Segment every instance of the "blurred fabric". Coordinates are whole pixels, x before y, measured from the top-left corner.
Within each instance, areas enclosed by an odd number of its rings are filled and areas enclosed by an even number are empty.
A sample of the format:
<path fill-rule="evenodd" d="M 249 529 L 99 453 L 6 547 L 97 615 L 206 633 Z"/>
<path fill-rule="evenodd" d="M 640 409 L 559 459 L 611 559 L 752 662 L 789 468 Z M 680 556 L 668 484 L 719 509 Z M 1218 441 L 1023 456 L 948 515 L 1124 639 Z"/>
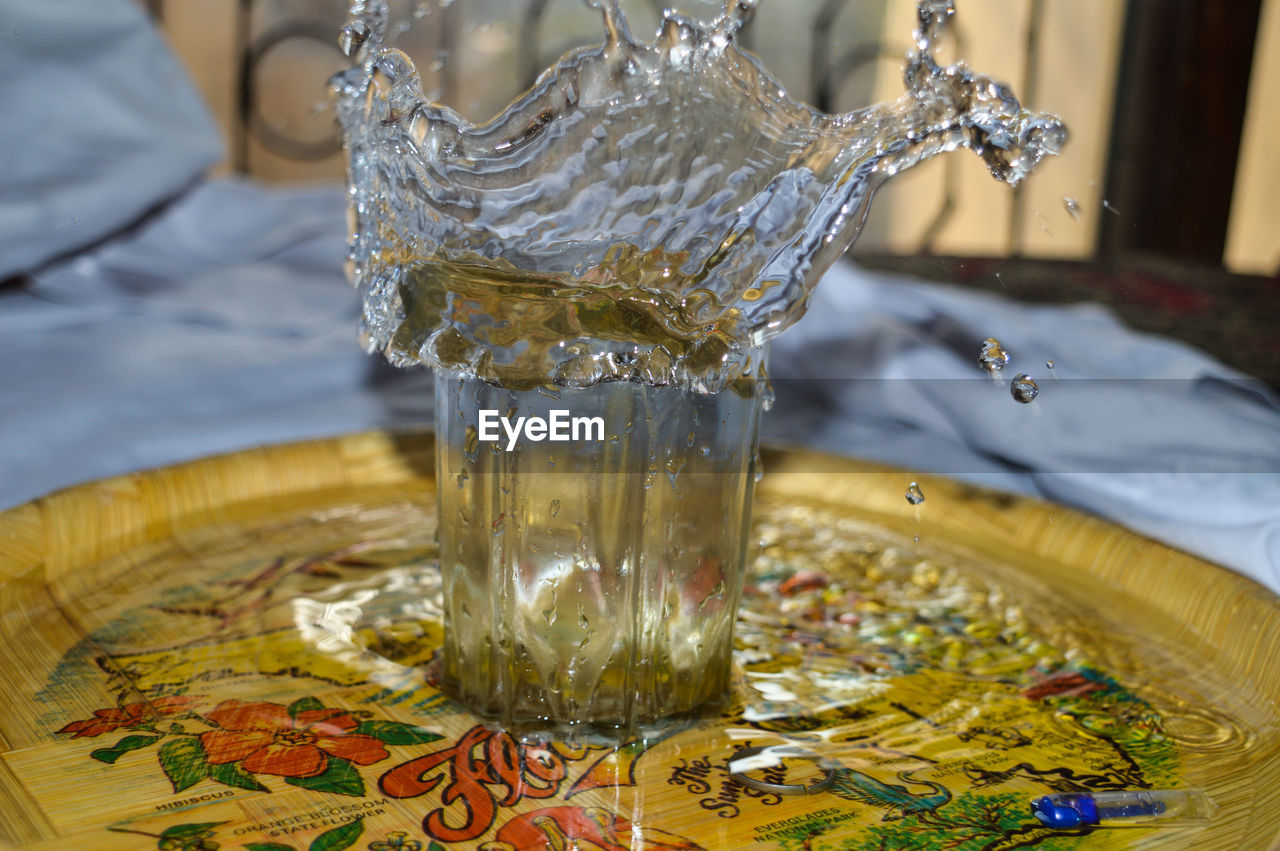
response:
<path fill-rule="evenodd" d="M 0 1 L 0 117 L 0 149 L 6 153 L 0 175 L 0 280 L 36 269 L 50 259 L 88 245 L 131 224 L 146 211 L 173 196 L 221 158 L 222 140 L 204 103 L 139 4 L 125 0 L 60 0 L 44 2 Z"/>
<path fill-rule="evenodd" d="M 925 470 L 1075 506 L 1244 573 L 1280 591 L 1280 400 L 1264 385 L 1179 342 L 1134 332 L 1097 304 L 1051 307 L 1021 304 L 964 289 L 871 273 L 840 263 L 825 277 L 805 319 L 775 343 L 771 364 L 779 401 L 765 432 L 835 452 L 869 458 L 910 469 Z M 983 339 L 997 337 L 1012 359 L 999 379 L 984 378 L 977 361 Z M 1010 380 L 1021 371 L 1033 375 L 1041 391 L 1032 405 L 1018 404 L 1010 392 Z"/>

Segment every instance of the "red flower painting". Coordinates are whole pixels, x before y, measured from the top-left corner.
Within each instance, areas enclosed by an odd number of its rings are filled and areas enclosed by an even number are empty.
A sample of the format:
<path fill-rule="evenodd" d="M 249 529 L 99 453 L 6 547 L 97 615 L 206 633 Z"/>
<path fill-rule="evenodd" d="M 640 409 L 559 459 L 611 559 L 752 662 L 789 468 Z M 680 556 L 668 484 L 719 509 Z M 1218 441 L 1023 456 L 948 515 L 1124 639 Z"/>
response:
<path fill-rule="evenodd" d="M 120 729 L 134 729 L 148 725 L 162 717 L 180 714 L 189 710 L 197 701 L 193 698 L 178 696 L 166 696 L 143 702 L 130 703 L 119 708 L 95 710 L 92 718 L 71 722 L 56 732 L 63 734 L 73 734 L 72 738 L 94 737 Z"/>
<path fill-rule="evenodd" d="M 239 763 L 244 770 L 252 774 L 266 774 L 287 777 L 311 777 L 324 773 L 332 756 L 362 766 L 377 762 L 389 756 L 383 742 L 373 736 L 355 732 L 361 722 L 352 715 L 338 709 L 308 709 L 291 716 L 285 706 L 266 702 L 248 703 L 227 699 L 205 716 L 220 728 L 202 733 L 200 739 L 209 764 Z"/>
<path fill-rule="evenodd" d="M 195 698 L 167 697 L 95 711 L 92 718 L 67 724 L 59 732 L 77 738 L 96 736 L 123 728 L 135 731 L 111 745 L 93 750 L 88 757 L 109 765 L 140 751 L 154 747 L 161 768 L 177 794 L 203 781 L 259 792 L 270 792 L 258 776 L 273 775 L 296 787 L 333 794 L 364 796 L 365 784 L 357 769 L 389 758 L 388 746 L 420 745 L 441 739 L 439 733 L 407 723 L 369 718 L 370 713 L 328 708 L 313 696 L 306 696 L 287 704 L 225 700 L 206 713 L 194 712 Z M 156 723 L 166 715 L 171 723 Z"/>

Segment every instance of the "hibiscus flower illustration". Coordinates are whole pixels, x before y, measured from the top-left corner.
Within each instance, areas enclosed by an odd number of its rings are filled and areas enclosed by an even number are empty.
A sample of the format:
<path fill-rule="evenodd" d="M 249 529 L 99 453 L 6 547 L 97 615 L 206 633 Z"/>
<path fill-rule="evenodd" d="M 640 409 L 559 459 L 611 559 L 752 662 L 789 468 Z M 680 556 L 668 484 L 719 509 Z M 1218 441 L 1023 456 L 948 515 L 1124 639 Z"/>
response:
<path fill-rule="evenodd" d="M 246 772 L 296 778 L 311 777 L 324 773 L 331 757 L 364 766 L 386 759 L 389 755 L 382 741 L 372 736 L 354 732 L 360 724 L 359 720 L 343 710 L 318 708 L 302 710 L 292 716 L 285 706 L 266 702 L 246 703 L 234 699 L 221 702 L 205 716 L 220 728 L 204 732 L 199 737 L 209 764 L 239 763 Z"/>
<path fill-rule="evenodd" d="M 119 708 L 94 710 L 93 718 L 71 722 L 56 732 L 62 734 L 71 733 L 73 739 L 98 736 L 119 729 L 133 729 L 150 724 L 162 717 L 179 714 L 188 710 L 198 701 L 194 698 L 179 696 L 166 696 L 143 702 L 130 703 Z"/>

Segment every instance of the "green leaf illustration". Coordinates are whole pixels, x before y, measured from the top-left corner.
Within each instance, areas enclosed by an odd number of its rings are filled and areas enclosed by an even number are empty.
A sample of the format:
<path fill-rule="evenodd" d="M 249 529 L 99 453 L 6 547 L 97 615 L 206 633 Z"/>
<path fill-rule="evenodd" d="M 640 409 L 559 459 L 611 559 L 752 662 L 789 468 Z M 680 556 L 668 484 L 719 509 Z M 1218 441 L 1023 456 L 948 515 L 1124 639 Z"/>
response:
<path fill-rule="evenodd" d="M 327 769 L 321 774 L 309 777 L 287 777 L 286 782 L 292 785 L 312 790 L 352 796 L 361 796 L 365 794 L 365 785 L 359 774 L 349 761 L 337 757 L 329 756 Z"/>
<path fill-rule="evenodd" d="M 161 839 L 190 839 L 210 832 L 219 826 L 230 822 L 224 821 L 219 822 L 182 824 L 171 827 L 163 831 L 160 836 Z"/>
<path fill-rule="evenodd" d="M 311 696 L 307 696 L 299 699 L 290 704 L 287 708 L 288 714 L 295 719 L 301 712 L 308 711 L 322 710 L 325 708 L 319 700 Z"/>
<path fill-rule="evenodd" d="M 269 791 L 266 786 L 262 785 L 254 776 L 246 771 L 237 763 L 209 764 L 209 775 L 214 781 L 227 786 L 257 791 Z"/>
<path fill-rule="evenodd" d="M 427 743 L 441 740 L 443 736 L 424 728 L 399 722 L 389 721 L 366 720 L 358 726 L 354 733 L 369 735 L 391 745 L 406 745 Z"/>
<path fill-rule="evenodd" d="M 339 851 L 347 848 L 354 844 L 363 832 L 363 818 L 358 818 L 353 821 L 318 836 L 309 846 L 309 851 Z"/>
<path fill-rule="evenodd" d="M 181 792 L 209 776 L 211 767 L 207 762 L 205 752 L 197 737 L 172 740 L 161 746 L 159 753 L 160 764 L 173 786 L 175 792 Z"/>
<path fill-rule="evenodd" d="M 249 851 L 296 851 L 293 847 L 288 845 L 272 842 L 265 843 L 250 843 L 242 846 Z"/>
<path fill-rule="evenodd" d="M 124 754 L 156 743 L 161 737 L 155 736 L 131 735 L 125 737 L 110 747 L 95 750 L 90 753 L 91 758 L 105 763 L 112 764 Z"/>
<path fill-rule="evenodd" d="M 428 847 L 426 851 L 446 851 L 445 847 L 437 842 L 432 841 Z"/>

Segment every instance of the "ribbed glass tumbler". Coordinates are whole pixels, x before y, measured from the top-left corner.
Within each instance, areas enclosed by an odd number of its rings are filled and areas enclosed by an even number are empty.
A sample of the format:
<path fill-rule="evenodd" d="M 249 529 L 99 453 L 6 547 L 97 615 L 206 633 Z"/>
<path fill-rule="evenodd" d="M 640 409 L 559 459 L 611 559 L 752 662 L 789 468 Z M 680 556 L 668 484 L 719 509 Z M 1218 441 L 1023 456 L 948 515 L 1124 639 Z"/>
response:
<path fill-rule="evenodd" d="M 608 382 L 581 389 L 509 391 L 459 374 L 439 371 L 436 383 L 437 463 L 445 618 L 444 677 L 448 692 L 488 722 L 532 736 L 620 739 L 714 707 L 729 693 L 733 626 L 743 583 L 764 383 L 751 377 L 714 394 L 629 381 Z"/>

